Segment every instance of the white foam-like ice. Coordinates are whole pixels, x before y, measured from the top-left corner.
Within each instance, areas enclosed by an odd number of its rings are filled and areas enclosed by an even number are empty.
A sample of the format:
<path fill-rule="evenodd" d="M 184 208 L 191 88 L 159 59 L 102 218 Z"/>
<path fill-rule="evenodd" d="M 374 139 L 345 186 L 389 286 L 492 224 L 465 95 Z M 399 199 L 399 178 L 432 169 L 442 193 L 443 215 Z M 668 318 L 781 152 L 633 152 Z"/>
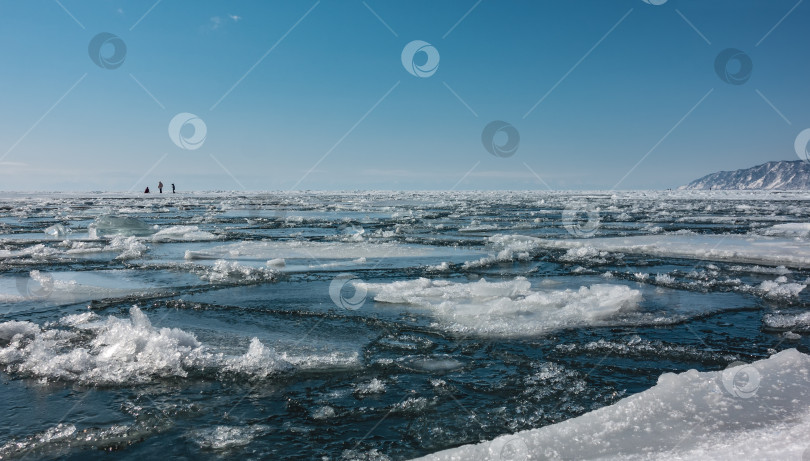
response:
<path fill-rule="evenodd" d="M 539 248 L 537 238 L 518 235 L 495 235 L 488 239 L 494 248 L 495 252 L 478 260 L 463 263 L 463 269 L 470 269 L 488 266 L 500 262 L 529 259 L 531 251 Z"/>
<path fill-rule="evenodd" d="M 147 247 L 134 236 L 127 237 L 121 236 L 115 236 L 103 249 L 102 251 L 122 251 L 116 258 L 122 260 L 140 258 L 147 251 Z"/>
<path fill-rule="evenodd" d="M 563 422 L 537 429 L 502 436 L 484 443 L 453 448 L 420 458 L 426 461 L 468 461 L 509 459 L 646 460 L 677 459 L 682 460 L 801 459 L 810 444 L 810 357 L 791 348 L 753 364 L 715 372 L 699 372 L 692 370 L 680 374 L 664 373 L 652 388 L 611 405 Z"/>
<path fill-rule="evenodd" d="M 763 281 L 757 288 L 760 293 L 769 298 L 794 298 L 798 297 L 800 292 L 806 288 L 806 284 L 795 283 L 791 283 L 787 281 L 786 277 L 782 276 L 774 280 Z"/>
<path fill-rule="evenodd" d="M 202 344 L 195 335 L 177 328 L 157 328 L 137 306 L 132 306 L 128 318 L 108 317 L 102 321 L 96 315 L 76 314 L 63 318 L 58 325 L 47 324 L 44 328 L 31 322 L 12 321 L 0 323 L 0 364 L 7 372 L 55 380 L 75 381 L 92 384 L 128 384 L 148 381 L 156 377 L 186 377 L 191 372 L 211 371 L 234 375 L 246 375 L 252 378 L 261 378 L 298 369 L 324 369 L 353 367 L 361 363 L 357 352 L 326 352 L 322 354 L 301 352 L 279 352 L 253 337 L 246 352 L 241 355 L 229 355 Z"/>
<path fill-rule="evenodd" d="M 810 333 L 810 312 L 803 312 L 805 313 L 793 314 L 780 314 L 782 313 L 767 314 L 763 319 L 763 323 L 767 326 L 771 328 L 783 330 L 792 330 Z"/>
<path fill-rule="evenodd" d="M 255 437 L 269 432 L 271 428 L 265 425 L 237 426 L 228 426 L 220 425 L 209 428 L 195 430 L 189 433 L 189 437 L 197 443 L 202 448 L 212 450 L 225 450 L 248 445 Z"/>
<path fill-rule="evenodd" d="M 277 274 L 276 270 L 263 267 L 257 268 L 243 265 L 236 261 L 228 261 L 220 259 L 216 261 L 212 267 L 203 267 L 198 269 L 197 272 L 201 279 L 209 281 L 213 283 L 252 283 L 275 280 Z"/>
<path fill-rule="evenodd" d="M 40 459 L 53 459 L 69 455 L 72 450 L 78 451 L 84 449 L 95 450 L 112 448 L 142 441 L 145 437 L 169 428 L 165 422 L 154 423 L 146 421 L 139 421 L 131 424 L 115 424 L 104 427 L 86 427 L 80 430 L 74 424 L 66 423 L 60 423 L 36 434 L 27 437 L 12 439 L 0 448 L 0 459 L 22 459 L 29 457 Z"/>
<path fill-rule="evenodd" d="M 430 280 L 425 278 L 387 283 L 361 283 L 378 302 L 404 304 L 425 309 L 439 320 L 440 326 L 456 332 L 505 337 L 542 334 L 556 329 L 596 324 L 623 309 L 629 310 L 635 308 L 642 299 L 641 292 L 622 285 L 598 284 L 573 290 L 533 290 L 529 281 L 522 276 L 512 280 L 501 282 L 489 282 L 484 279 L 471 283 L 460 283 L 442 280 Z"/>
<path fill-rule="evenodd" d="M 377 378 L 373 378 L 371 381 L 363 383 L 357 384 L 354 391 L 356 394 L 363 395 L 381 394 L 385 392 L 386 388 L 385 383 L 381 380 Z"/>
<path fill-rule="evenodd" d="M 198 226 L 177 225 L 179 226 L 173 226 L 160 230 L 152 236 L 152 242 L 169 242 L 192 241 L 209 241 L 216 240 L 220 237 L 212 233 L 205 231 L 201 231 Z"/>
<path fill-rule="evenodd" d="M 56 257 L 62 254 L 62 251 L 51 247 L 46 246 L 43 244 L 37 244 L 18 250 L 10 250 L 0 249 L 0 259 L 9 258 L 20 258 L 43 259 Z"/>

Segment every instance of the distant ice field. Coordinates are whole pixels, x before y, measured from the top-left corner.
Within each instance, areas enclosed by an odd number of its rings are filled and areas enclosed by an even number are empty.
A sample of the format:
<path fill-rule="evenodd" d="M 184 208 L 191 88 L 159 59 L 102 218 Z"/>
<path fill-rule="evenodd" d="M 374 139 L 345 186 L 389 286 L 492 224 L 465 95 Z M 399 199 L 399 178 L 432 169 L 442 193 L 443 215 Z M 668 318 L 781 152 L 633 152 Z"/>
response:
<path fill-rule="evenodd" d="M 810 194 L 794 192 L 706 191 L 551 192 L 217 192 L 172 194 L 0 193 L 0 412 L 0 458 L 93 459 L 112 451 L 120 458 L 381 459 L 736 459 L 750 452 L 762 459 L 802 458 L 810 408 L 807 389 L 810 356 Z"/>

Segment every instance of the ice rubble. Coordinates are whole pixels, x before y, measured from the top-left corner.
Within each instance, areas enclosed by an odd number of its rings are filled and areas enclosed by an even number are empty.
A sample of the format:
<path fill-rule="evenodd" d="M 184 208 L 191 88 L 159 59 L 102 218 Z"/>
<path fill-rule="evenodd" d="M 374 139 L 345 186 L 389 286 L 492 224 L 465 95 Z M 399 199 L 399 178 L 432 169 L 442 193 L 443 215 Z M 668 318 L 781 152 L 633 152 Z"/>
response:
<path fill-rule="evenodd" d="M 220 238 L 216 235 L 206 231 L 201 231 L 198 226 L 177 225 L 162 229 L 155 233 L 152 237 L 152 242 L 166 242 L 189 241 L 211 241 Z"/>
<path fill-rule="evenodd" d="M 763 322 L 768 328 L 779 330 L 789 330 L 798 331 L 806 333 L 810 333 L 810 312 L 801 312 L 803 313 L 795 314 L 776 313 L 764 315 Z"/>
<path fill-rule="evenodd" d="M 271 427 L 266 425 L 236 426 L 229 426 L 219 425 L 214 427 L 191 431 L 188 435 L 194 442 L 202 448 L 212 450 L 225 450 L 237 447 L 245 446 L 251 443 L 255 437 L 262 435 L 271 431 Z"/>
<path fill-rule="evenodd" d="M 115 258 L 120 260 L 141 258 L 148 248 L 134 236 L 127 237 L 119 236 L 115 236 L 101 251 L 121 251 L 121 253 Z"/>
<path fill-rule="evenodd" d="M 635 308 L 642 299 L 641 292 L 623 285 L 597 284 L 577 289 L 538 291 L 532 290 L 530 281 L 523 277 L 518 277 L 513 280 L 501 282 L 489 282 L 483 279 L 473 283 L 461 283 L 423 278 L 389 283 L 361 283 L 374 297 L 376 302 L 406 304 L 426 309 L 451 331 L 505 337 L 541 334 L 555 329 L 593 324 L 622 310 Z"/>
<path fill-rule="evenodd" d="M 221 259 L 214 262 L 213 266 L 209 267 L 205 266 L 198 267 L 195 271 L 201 279 L 214 283 L 254 283 L 274 280 L 278 274 L 276 268 L 258 267 L 251 267 L 243 265 L 235 261 L 228 261 Z"/>
<path fill-rule="evenodd" d="M 90 449 L 113 449 L 143 440 L 150 435 L 168 429 L 169 425 L 165 422 L 138 421 L 130 424 L 115 424 L 104 427 L 87 427 L 80 430 L 74 424 L 66 423 L 60 423 L 36 434 L 27 437 L 12 439 L 0 448 L 0 459 L 24 459 L 28 457 L 36 459 L 53 459 L 66 456 L 73 450 Z"/>
<path fill-rule="evenodd" d="M 359 365 L 359 357 L 356 352 L 294 353 L 277 351 L 253 338 L 247 351 L 242 355 L 235 356 L 216 351 L 200 342 L 195 335 L 177 328 L 157 328 L 136 305 L 129 310 L 129 318 L 108 317 L 102 321 L 96 314 L 77 314 L 63 318 L 59 323 L 63 328 L 50 324 L 42 326 L 26 321 L 12 321 L 0 323 L 0 365 L 9 373 L 40 377 L 51 380 L 62 380 L 101 385 L 129 384 L 148 381 L 153 378 L 182 377 L 207 371 L 230 375 L 246 375 L 252 378 L 261 378 L 298 369 L 346 368 Z"/>
<path fill-rule="evenodd" d="M 568 250 L 589 247 L 596 251 L 648 255 L 667 258 L 681 258 L 758 264 L 794 267 L 810 267 L 810 246 L 805 242 L 789 238 L 729 235 L 644 235 L 628 237 L 613 237 L 582 239 L 544 239 L 521 236 L 491 236 L 490 241 L 497 245 L 514 240 L 524 248 L 529 244 L 535 248 L 563 249 Z"/>
<path fill-rule="evenodd" d="M 584 460 L 609 459 L 640 460 L 679 459 L 683 460 L 800 459 L 810 445 L 810 357 L 791 348 L 752 364 L 714 372 L 699 372 L 692 370 L 680 374 L 664 373 L 652 388 L 608 406 L 569 420 L 541 428 L 502 436 L 484 443 L 458 447 L 432 454 L 420 459 L 434 461 L 577 459 Z"/>

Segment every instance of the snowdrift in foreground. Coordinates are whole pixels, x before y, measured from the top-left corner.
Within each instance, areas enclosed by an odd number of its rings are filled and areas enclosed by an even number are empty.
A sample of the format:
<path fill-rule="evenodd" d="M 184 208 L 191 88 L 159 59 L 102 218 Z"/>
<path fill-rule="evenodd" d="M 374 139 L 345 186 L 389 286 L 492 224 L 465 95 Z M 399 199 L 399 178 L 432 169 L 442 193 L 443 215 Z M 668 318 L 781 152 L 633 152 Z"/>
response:
<path fill-rule="evenodd" d="M 513 280 L 498 282 L 489 282 L 483 279 L 473 283 L 461 283 L 442 280 L 430 280 L 425 278 L 389 283 L 361 283 L 362 288 L 374 294 L 374 300 L 382 303 L 405 304 L 425 309 L 438 319 L 442 325 L 451 331 L 498 337 L 511 337 L 540 334 L 562 328 L 599 324 L 604 320 L 623 310 L 629 311 L 635 309 L 642 298 L 641 292 L 623 285 L 597 284 L 587 287 L 583 286 L 576 290 L 533 290 L 529 281 L 523 277 L 518 277 Z"/>
<path fill-rule="evenodd" d="M 422 458 L 433 461 L 584 459 L 610 459 L 643 460 L 678 459 L 685 460 L 800 459 L 810 445 L 810 357 L 791 348 L 750 365 L 743 365 L 716 372 L 699 372 L 692 370 L 679 374 L 666 373 L 660 376 L 657 385 L 650 389 L 603 408 L 566 421 L 541 428 L 499 437 L 492 441 L 445 450 Z"/>

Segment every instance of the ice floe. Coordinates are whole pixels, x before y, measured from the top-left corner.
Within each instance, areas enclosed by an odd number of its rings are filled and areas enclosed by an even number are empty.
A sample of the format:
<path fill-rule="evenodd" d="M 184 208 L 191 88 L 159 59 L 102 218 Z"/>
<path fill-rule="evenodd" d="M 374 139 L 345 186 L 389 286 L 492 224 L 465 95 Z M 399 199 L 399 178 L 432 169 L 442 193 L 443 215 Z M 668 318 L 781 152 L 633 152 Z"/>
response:
<path fill-rule="evenodd" d="M 810 357 L 793 349 L 789 349 L 749 365 L 741 365 L 721 371 L 707 372 L 688 371 L 680 374 L 663 373 L 654 387 L 611 405 L 563 422 L 540 428 L 502 436 L 484 443 L 453 448 L 420 458 L 425 461 L 468 461 L 513 459 L 644 460 L 677 459 L 683 460 L 800 459 L 810 445 L 807 435 L 810 431 Z"/>

